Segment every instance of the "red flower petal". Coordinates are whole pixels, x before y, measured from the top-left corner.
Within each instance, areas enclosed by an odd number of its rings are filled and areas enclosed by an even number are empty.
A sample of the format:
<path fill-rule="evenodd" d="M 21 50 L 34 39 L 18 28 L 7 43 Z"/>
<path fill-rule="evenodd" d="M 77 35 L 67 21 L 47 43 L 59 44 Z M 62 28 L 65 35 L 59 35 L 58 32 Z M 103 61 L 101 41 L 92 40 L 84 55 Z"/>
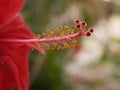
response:
<path fill-rule="evenodd" d="M 12 72 L 7 68 L 5 68 L 5 67 L 1 62 L 0 65 L 0 70 L 1 68 L 0 75 L 0 86 L 1 90 L 13 90 L 14 86 L 15 88 L 16 82 L 15 84 L 15 79 Z M 8 77 L 8 75 L 9 75 L 9 76 Z M 6 87 L 6 85 L 7 85 L 7 86 Z"/>
<path fill-rule="evenodd" d="M 0 90 L 15 90 L 13 89 L 17 88 L 17 90 L 28 90 L 29 86 L 29 71 L 28 56 L 30 51 L 30 47 L 32 47 L 32 43 L 24 43 L 6 42 L 0 42 L 0 70 L 1 68 L 0 75 Z M 34 37 L 33 33 L 32 33 L 24 22 L 24 21 L 19 13 L 19 12 L 22 8 L 24 4 L 25 0 L 0 0 L 0 39 L 15 39 L 13 40 L 22 39 L 33 39 Z M 40 52 L 44 53 L 43 49 L 42 49 L 35 47 L 34 48 L 39 50 Z"/>
<path fill-rule="evenodd" d="M 24 44 L 12 43 L 0 43 L 0 67 L 2 70 L 0 73 L 0 79 L 5 81 L 4 82 L 4 84 L 1 80 L 0 83 L 0 87 L 1 86 L 0 90 L 13 90 L 13 88 L 17 87 L 17 90 L 28 90 L 29 82 L 29 76 L 28 72 L 29 74 L 28 65 L 28 56 L 30 51 L 30 47 L 28 47 L 28 46 Z M 13 21 L 5 26 L 0 27 L 0 38 L 5 39 L 5 38 L 20 39 L 33 38 L 33 34 L 26 25 L 22 19 L 20 15 L 18 15 Z M 6 66 L 3 65 L 5 64 Z M 7 65 L 7 69 L 6 67 Z"/>
<path fill-rule="evenodd" d="M 29 74 L 28 63 L 27 56 L 28 58 L 29 48 L 25 46 L 23 46 L 18 48 L 10 48 L 8 45 L 8 48 L 4 46 L 4 47 L 1 48 L 2 51 L 5 51 L 3 52 L 2 53 L 2 57 L 0 54 L 1 59 L 0 57 L 1 63 L 4 65 L 1 67 L 6 68 L 2 70 L 5 70 L 3 71 L 9 74 L 2 73 L 2 75 L 6 75 L 4 77 L 5 83 L 0 82 L 0 85 L 6 86 L 0 89 L 3 90 L 13 90 L 13 88 L 17 87 L 17 90 L 28 90 L 29 80 Z M 6 81 L 11 81 L 11 83 L 9 82 Z M 12 51 L 10 50 L 12 49 Z M 8 88 L 10 89 L 7 89 Z"/>
<path fill-rule="evenodd" d="M 21 10 L 25 2 L 25 0 L 0 0 L 0 25 L 3 24 L 10 22 L 11 20 L 15 18 L 16 14 Z"/>

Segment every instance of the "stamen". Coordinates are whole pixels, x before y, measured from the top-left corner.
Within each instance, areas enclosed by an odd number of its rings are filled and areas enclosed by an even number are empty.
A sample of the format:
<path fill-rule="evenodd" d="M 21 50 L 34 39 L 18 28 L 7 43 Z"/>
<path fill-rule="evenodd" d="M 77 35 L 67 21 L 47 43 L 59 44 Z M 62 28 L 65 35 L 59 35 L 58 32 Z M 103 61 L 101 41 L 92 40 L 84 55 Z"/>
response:
<path fill-rule="evenodd" d="M 79 22 L 81 21 L 77 19 L 76 21 L 75 19 L 75 26 L 78 30 L 76 34 L 74 31 L 74 29 L 68 26 L 63 26 L 63 27 L 61 26 L 56 28 L 52 31 L 48 29 L 48 31 L 47 29 L 45 33 L 44 31 L 41 35 L 38 34 L 34 37 L 36 38 L 30 39 L 0 39 L 0 42 L 11 42 L 25 44 L 30 46 L 36 49 L 40 48 L 39 52 L 40 50 L 41 52 L 42 48 L 44 49 L 49 49 L 47 50 L 51 49 L 54 50 L 52 49 L 62 50 L 66 48 L 74 47 L 78 45 L 79 44 L 77 40 L 76 39 L 77 37 L 84 36 L 90 36 L 93 32 L 94 31 L 91 27 L 89 30 L 90 31 L 85 32 L 85 26 L 88 25 L 84 22 Z M 42 52 L 44 53 L 43 50 Z"/>

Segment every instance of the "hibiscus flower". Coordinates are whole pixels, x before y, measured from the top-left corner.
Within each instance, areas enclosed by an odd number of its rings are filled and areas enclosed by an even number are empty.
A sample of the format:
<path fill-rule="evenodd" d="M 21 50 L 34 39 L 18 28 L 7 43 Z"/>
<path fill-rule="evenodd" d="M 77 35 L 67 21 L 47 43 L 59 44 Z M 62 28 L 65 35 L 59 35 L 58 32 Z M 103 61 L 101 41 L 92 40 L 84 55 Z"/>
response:
<path fill-rule="evenodd" d="M 80 36 L 90 36 L 90 35 L 93 31 L 93 29 L 89 29 L 88 33 L 84 31 L 85 23 L 78 20 L 75 21 L 78 32 L 76 33 L 74 33 L 73 28 L 71 31 L 66 25 L 64 29 L 67 29 L 67 31 L 60 31 L 60 28 L 53 30 L 55 31 L 50 31 L 41 35 L 37 35 L 37 37 L 31 32 L 29 28 L 24 21 L 20 13 L 20 11 L 22 8 L 25 2 L 25 0 L 0 0 L 0 70 L 0 90 L 16 90 L 14 89 L 21 90 L 28 90 L 29 88 L 29 71 L 28 56 L 30 52 L 30 49 L 33 48 L 39 51 L 40 53 L 45 54 L 43 48 L 46 49 L 53 49 L 57 48 L 58 49 L 62 49 L 67 48 L 71 46 L 77 45 L 76 42 L 75 38 L 79 37 Z"/>
<path fill-rule="evenodd" d="M 17 88 L 17 90 L 28 90 L 29 84 L 29 75 L 28 70 L 29 72 L 28 61 L 28 56 L 30 51 L 30 47 L 24 43 L 24 44 L 17 43 L 13 42 L 0 42 L 0 70 L 1 68 L 0 75 L 0 90 L 14 90 L 14 88 Z M 22 18 L 22 17 L 19 12 L 22 8 L 24 4 L 25 0 L 1 0 L 0 3 L 0 39 L 4 40 L 5 39 L 15 39 L 13 40 L 20 39 L 27 39 L 34 38 L 34 37 L 33 33 L 29 30 L 28 26 L 27 26 Z M 41 50 L 40 48 L 39 50 Z"/>

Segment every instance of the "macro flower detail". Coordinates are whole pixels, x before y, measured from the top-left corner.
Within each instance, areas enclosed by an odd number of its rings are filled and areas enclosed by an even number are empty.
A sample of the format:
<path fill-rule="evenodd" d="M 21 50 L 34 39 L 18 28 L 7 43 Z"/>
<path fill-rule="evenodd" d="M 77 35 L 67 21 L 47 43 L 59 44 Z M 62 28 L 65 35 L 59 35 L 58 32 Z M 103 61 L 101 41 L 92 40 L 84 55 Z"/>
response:
<path fill-rule="evenodd" d="M 91 28 L 90 27 L 88 31 L 85 31 L 85 29 L 86 23 L 84 22 L 79 22 L 81 21 L 77 19 L 76 21 L 75 19 L 75 26 L 77 29 L 77 30 L 76 34 L 74 28 L 71 28 L 68 26 L 61 27 L 63 26 L 58 27 L 51 31 L 52 30 L 46 30 L 46 32 L 41 34 L 40 36 L 39 34 L 34 37 L 35 38 L 29 39 L 0 39 L 0 42 L 12 42 L 22 44 L 27 44 L 29 47 L 29 45 L 33 48 L 38 50 L 39 48 L 48 49 L 59 49 L 57 50 L 68 48 L 77 46 L 79 44 L 76 38 L 83 36 L 90 36 L 93 32 L 94 30 Z"/>
<path fill-rule="evenodd" d="M 93 34 L 93 29 L 91 28 L 90 27 L 89 31 L 85 32 L 85 28 L 86 24 L 85 22 L 79 22 L 81 21 L 77 19 L 76 21 L 75 19 L 75 26 L 77 29 L 77 30 L 76 34 L 74 29 L 76 28 L 70 28 L 69 26 L 65 26 L 61 27 L 63 26 L 58 27 L 51 31 L 52 30 L 47 30 L 46 33 L 42 33 L 41 35 L 37 35 L 37 39 L 35 45 L 38 46 L 39 46 L 45 49 L 53 49 L 51 50 L 55 49 L 59 49 L 58 50 L 62 49 L 63 51 L 63 49 L 77 46 L 79 43 L 77 39 L 75 38 L 82 36 L 90 36 L 91 34 L 92 32 Z"/>
<path fill-rule="evenodd" d="M 29 28 L 25 23 L 20 13 L 19 13 L 23 6 L 25 2 L 25 0 L 1 0 L 0 3 L 0 11 L 1 9 L 0 16 L 0 67 L 1 71 L 0 72 L 0 90 L 28 90 L 29 88 L 29 69 L 28 58 L 30 51 L 31 48 L 35 49 L 40 52 L 40 53 L 45 54 L 44 48 L 45 49 L 58 49 L 58 50 L 72 47 L 76 46 L 78 43 L 79 42 L 75 39 L 81 36 L 90 36 L 92 32 L 93 34 L 93 28 L 89 29 L 86 33 L 85 29 L 86 23 L 84 22 L 80 22 L 80 20 L 76 20 L 75 23 L 75 27 L 77 28 L 77 32 L 75 34 L 74 28 L 70 28 L 69 26 L 59 27 L 52 31 L 47 31 L 41 35 L 35 35 L 31 32 Z"/>

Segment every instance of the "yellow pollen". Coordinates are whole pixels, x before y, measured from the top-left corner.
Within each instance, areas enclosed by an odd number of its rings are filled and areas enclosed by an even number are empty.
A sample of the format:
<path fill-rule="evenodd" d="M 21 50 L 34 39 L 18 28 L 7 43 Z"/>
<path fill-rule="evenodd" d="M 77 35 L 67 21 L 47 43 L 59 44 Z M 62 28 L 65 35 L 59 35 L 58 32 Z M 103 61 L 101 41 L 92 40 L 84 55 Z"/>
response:
<path fill-rule="evenodd" d="M 41 34 L 44 36 L 47 34 L 43 33 Z"/>
<path fill-rule="evenodd" d="M 64 26 L 64 29 L 68 29 L 70 27 L 68 26 Z"/>
<path fill-rule="evenodd" d="M 36 35 L 36 39 L 37 39 L 35 43 L 33 43 L 37 46 L 39 46 L 45 49 L 50 50 L 48 49 L 55 50 L 53 49 L 62 50 L 68 48 L 77 46 L 78 45 L 78 41 L 69 37 L 69 35 L 75 34 L 74 33 L 74 29 L 69 27 L 70 26 L 61 26 L 56 28 L 52 31 L 49 29 L 45 30 L 47 31 L 41 34 L 43 35 Z M 53 42 L 48 42 L 40 43 L 39 40 L 43 38 L 48 39 L 48 40 L 53 39 Z M 57 39 L 59 40 L 54 42 L 54 39 L 57 38 L 59 38 Z M 64 41 L 63 39 L 66 35 L 66 39 Z M 68 38 L 67 36 L 68 34 Z"/>

